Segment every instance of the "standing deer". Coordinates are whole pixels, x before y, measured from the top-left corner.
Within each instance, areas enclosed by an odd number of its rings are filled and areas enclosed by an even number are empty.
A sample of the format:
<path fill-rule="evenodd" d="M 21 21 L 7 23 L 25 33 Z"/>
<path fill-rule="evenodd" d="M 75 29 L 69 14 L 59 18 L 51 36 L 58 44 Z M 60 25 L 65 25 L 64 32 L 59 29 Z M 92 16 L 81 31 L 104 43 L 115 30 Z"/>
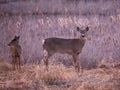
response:
<path fill-rule="evenodd" d="M 12 66 L 15 71 L 16 67 L 18 69 L 20 69 L 20 58 L 21 50 L 21 46 L 19 44 L 19 36 L 15 36 L 14 39 L 7 45 L 10 47 L 10 51 L 12 58 Z"/>
<path fill-rule="evenodd" d="M 43 59 L 46 66 L 46 70 L 48 71 L 48 60 L 53 54 L 58 53 L 62 53 L 62 54 L 66 53 L 70 55 L 72 55 L 74 63 L 75 69 L 78 73 L 79 71 L 79 62 L 78 57 L 81 52 L 83 47 L 84 47 L 85 43 L 85 39 L 86 33 L 89 29 L 89 27 L 85 27 L 87 28 L 81 30 L 78 26 L 77 28 L 77 32 L 78 30 L 81 34 L 81 37 L 77 39 L 71 39 L 57 38 L 56 37 L 48 38 L 44 40 L 43 41 L 44 56 L 44 57 Z M 82 68 L 81 69 L 82 71 Z"/>

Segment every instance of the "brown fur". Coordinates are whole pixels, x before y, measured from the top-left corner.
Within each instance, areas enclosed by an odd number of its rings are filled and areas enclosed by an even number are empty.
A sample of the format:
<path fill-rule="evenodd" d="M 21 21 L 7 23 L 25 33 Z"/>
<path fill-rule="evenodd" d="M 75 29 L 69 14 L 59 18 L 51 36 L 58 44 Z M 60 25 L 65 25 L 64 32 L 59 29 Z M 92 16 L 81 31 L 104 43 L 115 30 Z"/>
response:
<path fill-rule="evenodd" d="M 47 71 L 48 69 L 48 60 L 53 54 L 58 53 L 62 53 L 62 54 L 66 53 L 70 55 L 72 55 L 74 63 L 75 68 L 79 73 L 79 62 L 78 57 L 81 52 L 83 47 L 84 47 L 85 42 L 85 38 L 84 37 L 89 28 L 88 27 L 83 30 L 80 30 L 79 26 L 78 28 L 77 26 L 77 31 L 81 31 L 80 32 L 82 36 L 81 38 L 77 39 L 71 39 L 57 38 L 56 37 L 50 38 L 45 39 L 43 43 L 44 55 L 44 62 L 46 66 Z"/>
<path fill-rule="evenodd" d="M 20 69 L 20 60 L 21 50 L 21 46 L 19 44 L 19 36 L 17 37 L 16 35 L 15 38 L 7 45 L 10 47 L 10 51 L 12 58 L 12 66 L 14 70 L 16 69 Z"/>

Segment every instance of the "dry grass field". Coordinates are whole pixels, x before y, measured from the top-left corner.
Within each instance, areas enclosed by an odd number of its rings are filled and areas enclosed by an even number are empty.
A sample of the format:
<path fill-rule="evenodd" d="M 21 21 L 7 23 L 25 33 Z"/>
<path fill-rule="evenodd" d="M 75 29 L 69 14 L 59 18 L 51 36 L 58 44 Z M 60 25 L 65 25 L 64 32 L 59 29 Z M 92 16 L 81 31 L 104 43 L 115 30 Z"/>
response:
<path fill-rule="evenodd" d="M 12 70 L 12 68 L 11 64 L 0 62 L 0 90 L 120 90 L 120 63 L 101 63 L 97 68 L 89 70 L 84 70 L 84 72 L 82 73 L 76 73 L 73 66 L 69 67 L 66 67 L 62 64 L 54 65 L 56 64 L 50 64 L 48 73 L 46 72 L 43 64 L 35 65 L 23 65 L 21 70 L 17 71 Z"/>
<path fill-rule="evenodd" d="M 0 0 L 0 90 L 120 90 L 120 0 Z M 42 42 L 44 39 L 52 37 L 63 38 L 71 39 L 80 37 L 80 34 L 76 30 L 77 25 L 80 28 L 88 26 L 90 29 L 87 34 L 87 39 L 82 51 L 79 56 L 79 60 L 80 64 L 84 69 L 83 73 L 76 73 L 72 61 L 72 57 L 66 54 L 60 55 L 62 54 L 56 54 L 51 57 L 49 61 L 49 69 L 48 73 L 45 69 L 45 66 L 42 61 L 44 55 L 43 51 Z M 21 70 L 12 70 L 12 59 L 9 47 L 8 48 L 8 43 L 12 40 L 15 35 L 20 37 L 19 43 L 22 49 L 21 58 Z"/>

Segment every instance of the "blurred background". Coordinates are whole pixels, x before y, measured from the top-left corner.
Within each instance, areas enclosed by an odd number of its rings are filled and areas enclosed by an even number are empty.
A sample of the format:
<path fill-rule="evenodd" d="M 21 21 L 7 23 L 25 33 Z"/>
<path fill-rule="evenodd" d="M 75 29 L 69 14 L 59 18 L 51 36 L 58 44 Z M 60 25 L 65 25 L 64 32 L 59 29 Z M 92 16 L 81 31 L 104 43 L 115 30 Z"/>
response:
<path fill-rule="evenodd" d="M 120 62 L 120 0 L 0 0 L 0 61 L 4 61 L 11 62 L 10 50 L 7 44 L 13 39 L 15 35 L 20 36 L 20 40 L 19 44 L 20 44 L 22 48 L 22 52 L 21 59 L 23 64 L 29 63 L 33 63 L 37 64 L 42 60 L 43 56 L 42 40 L 49 37 L 70 38 L 79 38 L 80 34 L 76 31 L 76 26 L 83 27 L 87 26 L 87 24 L 90 28 L 90 29 L 88 33 L 88 37 L 89 39 L 87 40 L 82 52 L 79 56 L 79 60 L 80 60 L 82 66 L 86 68 L 90 68 L 95 67 L 98 63 L 102 61 L 109 62 Z M 63 54 L 55 54 L 54 56 L 50 58 L 50 61 L 55 62 L 53 63 L 59 62 L 64 64 L 68 66 L 72 64 L 72 57 L 66 54 L 62 55 Z"/>

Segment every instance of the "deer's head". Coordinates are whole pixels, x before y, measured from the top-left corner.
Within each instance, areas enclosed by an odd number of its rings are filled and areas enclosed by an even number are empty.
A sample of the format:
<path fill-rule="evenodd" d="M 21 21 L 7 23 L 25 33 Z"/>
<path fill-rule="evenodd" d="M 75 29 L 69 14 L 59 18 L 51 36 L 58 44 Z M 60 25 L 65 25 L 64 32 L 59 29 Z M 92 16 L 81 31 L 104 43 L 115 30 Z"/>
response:
<path fill-rule="evenodd" d="M 89 29 L 88 25 L 85 29 L 81 29 L 78 27 L 77 26 L 77 31 L 79 31 L 80 32 L 82 37 L 85 37 L 87 33 L 87 32 Z"/>
<path fill-rule="evenodd" d="M 19 42 L 19 40 L 20 36 L 15 36 L 13 40 L 9 43 L 8 42 L 8 46 L 12 46 L 17 43 Z"/>

